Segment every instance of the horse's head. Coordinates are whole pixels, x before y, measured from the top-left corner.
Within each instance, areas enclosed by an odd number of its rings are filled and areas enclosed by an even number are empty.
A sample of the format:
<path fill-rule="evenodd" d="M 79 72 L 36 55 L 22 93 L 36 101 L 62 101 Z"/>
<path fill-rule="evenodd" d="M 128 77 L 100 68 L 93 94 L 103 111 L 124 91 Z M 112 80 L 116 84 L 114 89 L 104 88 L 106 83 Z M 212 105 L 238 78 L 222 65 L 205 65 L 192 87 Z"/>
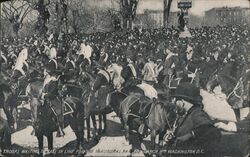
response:
<path fill-rule="evenodd" d="M 149 125 L 150 125 L 154 126 L 150 128 L 152 128 L 159 131 L 162 131 L 167 128 L 168 129 L 173 128 L 174 123 L 177 117 L 176 110 L 177 110 L 176 105 L 167 101 L 164 102 L 158 101 L 153 105 L 155 106 L 152 110 L 149 116 Z"/>

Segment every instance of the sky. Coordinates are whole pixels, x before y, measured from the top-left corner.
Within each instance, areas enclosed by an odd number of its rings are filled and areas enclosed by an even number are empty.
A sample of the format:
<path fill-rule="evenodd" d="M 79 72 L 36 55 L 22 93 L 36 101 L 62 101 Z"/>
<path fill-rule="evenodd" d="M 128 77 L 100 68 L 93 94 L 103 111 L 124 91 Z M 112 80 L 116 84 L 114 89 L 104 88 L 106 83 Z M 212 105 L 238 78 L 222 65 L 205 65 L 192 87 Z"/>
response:
<path fill-rule="evenodd" d="M 196 15 L 200 16 L 204 16 L 204 11 L 217 7 L 225 7 L 223 6 L 234 7 L 238 6 L 241 7 L 245 7 L 250 8 L 250 0 L 191 0 L 193 5 L 189 12 Z M 139 0 L 139 3 L 137 13 L 142 13 L 144 9 L 159 10 L 163 10 L 163 0 Z M 87 0 L 91 3 L 93 3 L 93 5 L 97 5 L 102 7 L 107 6 L 105 7 L 110 6 L 112 7 L 112 5 L 111 1 L 115 2 L 116 1 L 120 2 L 118 1 L 120 0 Z M 177 2 L 181 0 L 174 0 L 173 0 L 171 10 L 174 11 L 178 11 L 177 4 Z M 113 7 L 115 6 L 114 4 Z"/>
<path fill-rule="evenodd" d="M 233 7 L 238 6 L 243 7 L 250 8 L 250 0 L 192 0 L 192 8 L 188 11 L 191 13 L 200 16 L 204 16 L 204 12 L 207 10 L 217 7 L 225 7 L 223 6 Z M 138 9 L 139 12 L 145 8 L 158 9 L 163 9 L 163 0 L 140 0 L 139 4 Z M 174 0 L 173 0 L 171 8 L 172 11 L 178 11 L 177 4 L 177 2 L 181 0 Z"/>

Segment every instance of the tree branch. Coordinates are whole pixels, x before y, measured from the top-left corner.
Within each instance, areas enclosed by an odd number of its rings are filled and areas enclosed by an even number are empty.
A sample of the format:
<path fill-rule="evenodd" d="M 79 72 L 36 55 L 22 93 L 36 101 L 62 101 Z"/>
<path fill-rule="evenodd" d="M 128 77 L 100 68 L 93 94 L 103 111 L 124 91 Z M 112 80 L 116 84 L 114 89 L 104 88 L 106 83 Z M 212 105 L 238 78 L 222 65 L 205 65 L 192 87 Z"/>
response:
<path fill-rule="evenodd" d="M 12 12 L 11 8 L 10 10 L 4 3 L 3 6 L 3 7 L 7 13 L 9 11 L 10 12 Z M 6 10 L 8 9 L 8 11 Z M 9 12 L 8 14 L 10 14 Z"/>
<path fill-rule="evenodd" d="M 6 9 L 6 8 L 7 7 L 3 6 L 2 10 L 5 14 L 6 18 L 9 18 L 10 16 L 10 15 Z"/>
<path fill-rule="evenodd" d="M 20 20 L 20 23 L 22 23 L 23 19 L 26 17 L 28 13 L 32 11 L 33 10 L 29 8 L 31 7 L 27 7 L 22 16 Z"/>

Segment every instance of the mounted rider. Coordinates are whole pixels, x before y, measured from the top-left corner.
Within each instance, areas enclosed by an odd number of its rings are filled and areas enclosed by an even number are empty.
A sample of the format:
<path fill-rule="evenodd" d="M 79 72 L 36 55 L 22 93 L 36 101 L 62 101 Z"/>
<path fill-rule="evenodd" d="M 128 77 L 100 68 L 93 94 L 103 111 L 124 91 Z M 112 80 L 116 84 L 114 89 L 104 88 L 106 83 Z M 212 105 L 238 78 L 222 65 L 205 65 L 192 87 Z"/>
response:
<path fill-rule="evenodd" d="M 48 63 L 46 67 L 46 74 L 43 85 L 42 94 L 41 99 L 44 100 L 44 105 L 48 105 L 52 110 L 56 117 L 56 119 L 58 127 L 57 137 L 60 137 L 64 135 L 63 128 L 64 121 L 63 116 L 62 104 L 61 99 L 59 93 L 59 77 L 57 73 L 58 66 L 56 61 L 53 57 Z"/>
<path fill-rule="evenodd" d="M 199 85 L 199 69 L 197 63 L 195 61 L 193 56 L 194 52 L 193 48 L 189 45 L 188 44 L 186 51 L 186 59 L 185 72 L 188 77 L 188 82 L 193 83 L 198 87 Z"/>
<path fill-rule="evenodd" d="M 148 84 L 153 85 L 156 83 L 157 83 L 157 74 L 156 67 L 157 65 L 155 64 L 153 60 L 153 56 L 150 56 L 148 59 L 148 61 L 144 66 L 142 70 L 143 80 L 148 83 Z"/>
<path fill-rule="evenodd" d="M 125 82 L 122 85 L 124 89 L 126 89 L 132 86 L 135 86 L 137 83 L 137 71 L 134 65 L 134 63 L 131 58 L 132 58 L 131 56 L 127 56 L 126 59 L 125 63 L 123 67 L 123 69 L 121 75 L 123 78 Z"/>
<path fill-rule="evenodd" d="M 121 89 L 122 85 L 124 82 L 124 80 L 121 75 L 122 70 L 122 66 L 121 66 L 117 64 L 117 60 L 115 56 L 114 56 L 109 60 L 111 61 L 111 65 L 109 66 L 108 67 L 107 71 L 109 72 L 111 76 L 111 80 L 113 84 L 114 88 L 118 90 Z"/>
<path fill-rule="evenodd" d="M 166 49 L 164 53 L 167 55 L 165 61 L 164 60 L 163 74 L 164 78 L 163 82 L 167 89 L 170 89 L 171 87 L 171 83 L 174 79 L 178 79 L 174 81 L 175 83 L 175 81 L 179 82 L 180 80 L 179 73 L 181 73 L 176 71 L 181 71 L 179 67 L 180 63 L 179 58 L 180 57 L 178 53 L 177 52 L 177 47 L 174 47 L 172 51 L 168 49 Z"/>
<path fill-rule="evenodd" d="M 28 56 L 28 48 L 26 44 L 24 44 L 23 47 L 22 51 L 19 54 L 17 58 L 16 63 L 14 69 L 14 71 L 12 77 L 15 83 L 17 80 L 17 79 L 21 77 L 22 76 L 26 77 L 24 76 L 26 76 L 26 72 L 28 71 L 29 67 L 27 62 Z"/>

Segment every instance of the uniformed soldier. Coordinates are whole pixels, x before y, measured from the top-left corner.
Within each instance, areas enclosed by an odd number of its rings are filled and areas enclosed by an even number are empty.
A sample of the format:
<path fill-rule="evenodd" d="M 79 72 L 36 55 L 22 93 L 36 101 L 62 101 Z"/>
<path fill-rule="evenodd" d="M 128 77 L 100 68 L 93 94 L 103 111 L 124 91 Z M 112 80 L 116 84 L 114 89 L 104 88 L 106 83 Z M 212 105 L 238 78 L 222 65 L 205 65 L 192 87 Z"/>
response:
<path fill-rule="evenodd" d="M 134 65 L 134 63 L 131 59 L 130 56 L 127 56 L 125 66 L 124 64 L 123 69 L 121 75 L 124 79 L 125 82 L 124 82 L 122 86 L 125 88 L 125 89 L 134 85 L 136 85 L 137 73 L 136 69 Z"/>
<path fill-rule="evenodd" d="M 148 61 L 144 66 L 142 70 L 143 80 L 147 82 L 148 84 L 153 85 L 156 83 L 157 83 L 157 75 L 155 70 L 157 65 L 156 65 L 152 59 L 152 55 L 148 60 Z"/>
<path fill-rule="evenodd" d="M 25 70 L 26 71 L 28 71 L 29 67 L 27 62 L 26 62 L 28 58 L 28 49 L 26 45 L 25 44 L 22 50 L 19 54 L 17 58 L 16 63 L 14 69 L 14 71 L 12 77 L 14 81 L 15 82 L 16 82 L 18 78 L 22 76 L 26 76 Z"/>
<path fill-rule="evenodd" d="M 168 49 L 166 49 L 165 52 L 166 56 L 167 55 L 165 60 L 164 63 L 163 73 L 164 77 L 164 85 L 168 88 L 169 86 L 169 84 L 170 82 L 172 76 L 173 78 L 175 66 L 178 65 L 179 60 L 178 58 L 178 54 L 175 52 L 173 52 Z"/>
<path fill-rule="evenodd" d="M 185 73 L 187 74 L 188 78 L 188 82 L 193 83 L 198 87 L 199 85 L 199 70 L 196 62 L 194 61 L 193 56 L 194 52 L 192 47 L 190 46 L 188 46 L 186 52 L 186 56 L 187 62 L 186 60 Z"/>
<path fill-rule="evenodd" d="M 107 71 L 110 73 L 112 82 L 115 89 L 120 89 L 124 81 L 124 80 L 121 75 L 122 70 L 122 66 L 121 66 L 117 64 L 117 60 L 115 56 L 114 55 L 111 59 L 111 65 L 108 67 Z"/>

